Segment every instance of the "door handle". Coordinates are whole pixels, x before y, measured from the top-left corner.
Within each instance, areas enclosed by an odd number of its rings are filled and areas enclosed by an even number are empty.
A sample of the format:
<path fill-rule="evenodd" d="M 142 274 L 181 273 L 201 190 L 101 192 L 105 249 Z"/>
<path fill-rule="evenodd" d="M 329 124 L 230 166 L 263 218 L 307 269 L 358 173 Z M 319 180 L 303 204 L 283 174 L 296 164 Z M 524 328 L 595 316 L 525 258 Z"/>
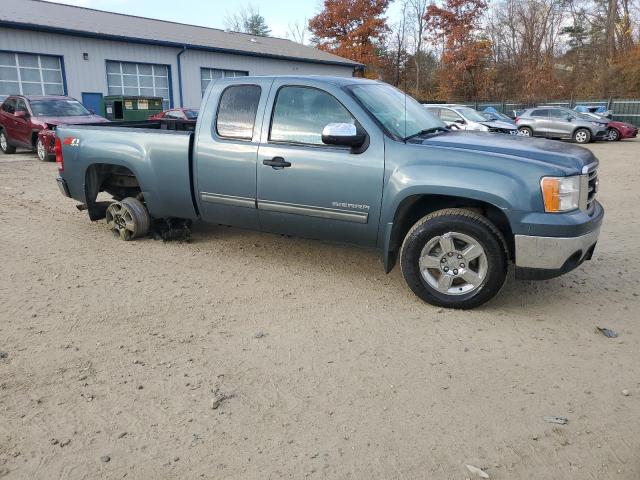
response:
<path fill-rule="evenodd" d="M 263 160 L 263 165 L 270 166 L 274 168 L 282 168 L 291 167 L 291 163 L 285 160 L 284 158 L 280 157 L 275 157 L 272 159 L 267 159 Z"/>

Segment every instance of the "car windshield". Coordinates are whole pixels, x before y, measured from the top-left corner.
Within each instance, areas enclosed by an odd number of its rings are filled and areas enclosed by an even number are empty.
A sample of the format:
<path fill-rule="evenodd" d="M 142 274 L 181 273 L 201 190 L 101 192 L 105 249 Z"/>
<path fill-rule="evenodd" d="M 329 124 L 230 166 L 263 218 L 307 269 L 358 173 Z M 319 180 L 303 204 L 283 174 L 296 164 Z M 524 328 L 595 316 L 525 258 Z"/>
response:
<path fill-rule="evenodd" d="M 71 99 L 46 99 L 44 100 L 31 100 L 30 103 L 32 112 L 36 116 L 50 116 L 54 117 L 73 116 L 86 116 L 91 114 L 82 104 L 75 100 Z"/>
<path fill-rule="evenodd" d="M 187 119 L 197 119 L 199 111 L 200 110 L 185 110 L 184 112 Z"/>
<path fill-rule="evenodd" d="M 483 122 L 488 120 L 483 117 L 480 113 L 473 109 L 469 107 L 456 107 L 454 110 L 462 115 L 465 119 L 477 122 Z"/>
<path fill-rule="evenodd" d="M 362 84 L 349 87 L 350 91 L 377 120 L 387 130 L 396 137 L 406 139 L 426 130 L 439 129 L 446 132 L 446 125 L 414 99 L 388 84 Z"/>

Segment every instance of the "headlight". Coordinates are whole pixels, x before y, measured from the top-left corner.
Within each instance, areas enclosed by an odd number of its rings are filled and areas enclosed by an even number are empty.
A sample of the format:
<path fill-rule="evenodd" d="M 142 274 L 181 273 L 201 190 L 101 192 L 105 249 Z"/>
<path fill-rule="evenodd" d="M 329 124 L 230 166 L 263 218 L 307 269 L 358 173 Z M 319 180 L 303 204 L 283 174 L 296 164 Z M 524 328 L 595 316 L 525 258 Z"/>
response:
<path fill-rule="evenodd" d="M 477 131 L 482 131 L 486 132 L 489 131 L 489 127 L 488 127 L 485 125 L 479 124 L 476 128 Z"/>
<path fill-rule="evenodd" d="M 545 210 L 550 213 L 555 212 L 565 212 L 579 208 L 580 188 L 580 176 L 573 176 L 571 177 L 543 177 L 541 181 L 541 186 Z"/>
<path fill-rule="evenodd" d="M 604 127 L 608 125 L 604 123 L 595 122 L 591 122 L 590 121 L 591 125 L 598 127 Z"/>

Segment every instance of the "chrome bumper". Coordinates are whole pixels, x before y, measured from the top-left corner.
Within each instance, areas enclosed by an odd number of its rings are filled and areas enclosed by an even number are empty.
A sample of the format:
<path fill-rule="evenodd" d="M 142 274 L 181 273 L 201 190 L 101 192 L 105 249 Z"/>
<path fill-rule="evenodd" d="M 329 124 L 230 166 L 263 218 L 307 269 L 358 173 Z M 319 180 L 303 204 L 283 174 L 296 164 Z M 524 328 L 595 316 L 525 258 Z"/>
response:
<path fill-rule="evenodd" d="M 562 268 L 568 260 L 573 258 L 578 264 L 582 262 L 598 240 L 600 227 L 582 236 L 576 237 L 544 237 L 520 235 L 515 235 L 515 261 L 516 267 L 552 270 L 557 270 Z"/>

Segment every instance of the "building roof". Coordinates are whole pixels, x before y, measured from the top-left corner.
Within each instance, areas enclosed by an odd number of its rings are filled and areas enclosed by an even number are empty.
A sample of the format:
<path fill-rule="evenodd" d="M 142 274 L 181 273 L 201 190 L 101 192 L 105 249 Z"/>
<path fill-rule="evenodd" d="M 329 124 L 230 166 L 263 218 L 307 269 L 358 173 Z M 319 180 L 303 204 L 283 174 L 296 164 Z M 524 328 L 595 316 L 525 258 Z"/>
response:
<path fill-rule="evenodd" d="M 253 56 L 258 56 L 336 65 L 355 66 L 361 65 L 356 62 L 307 46 L 285 39 L 252 35 L 129 15 L 115 13 L 37 0 L 3 0 L 0 10 L 0 26 L 4 26 L 42 31 L 79 35 L 89 37 L 159 45 Z"/>

